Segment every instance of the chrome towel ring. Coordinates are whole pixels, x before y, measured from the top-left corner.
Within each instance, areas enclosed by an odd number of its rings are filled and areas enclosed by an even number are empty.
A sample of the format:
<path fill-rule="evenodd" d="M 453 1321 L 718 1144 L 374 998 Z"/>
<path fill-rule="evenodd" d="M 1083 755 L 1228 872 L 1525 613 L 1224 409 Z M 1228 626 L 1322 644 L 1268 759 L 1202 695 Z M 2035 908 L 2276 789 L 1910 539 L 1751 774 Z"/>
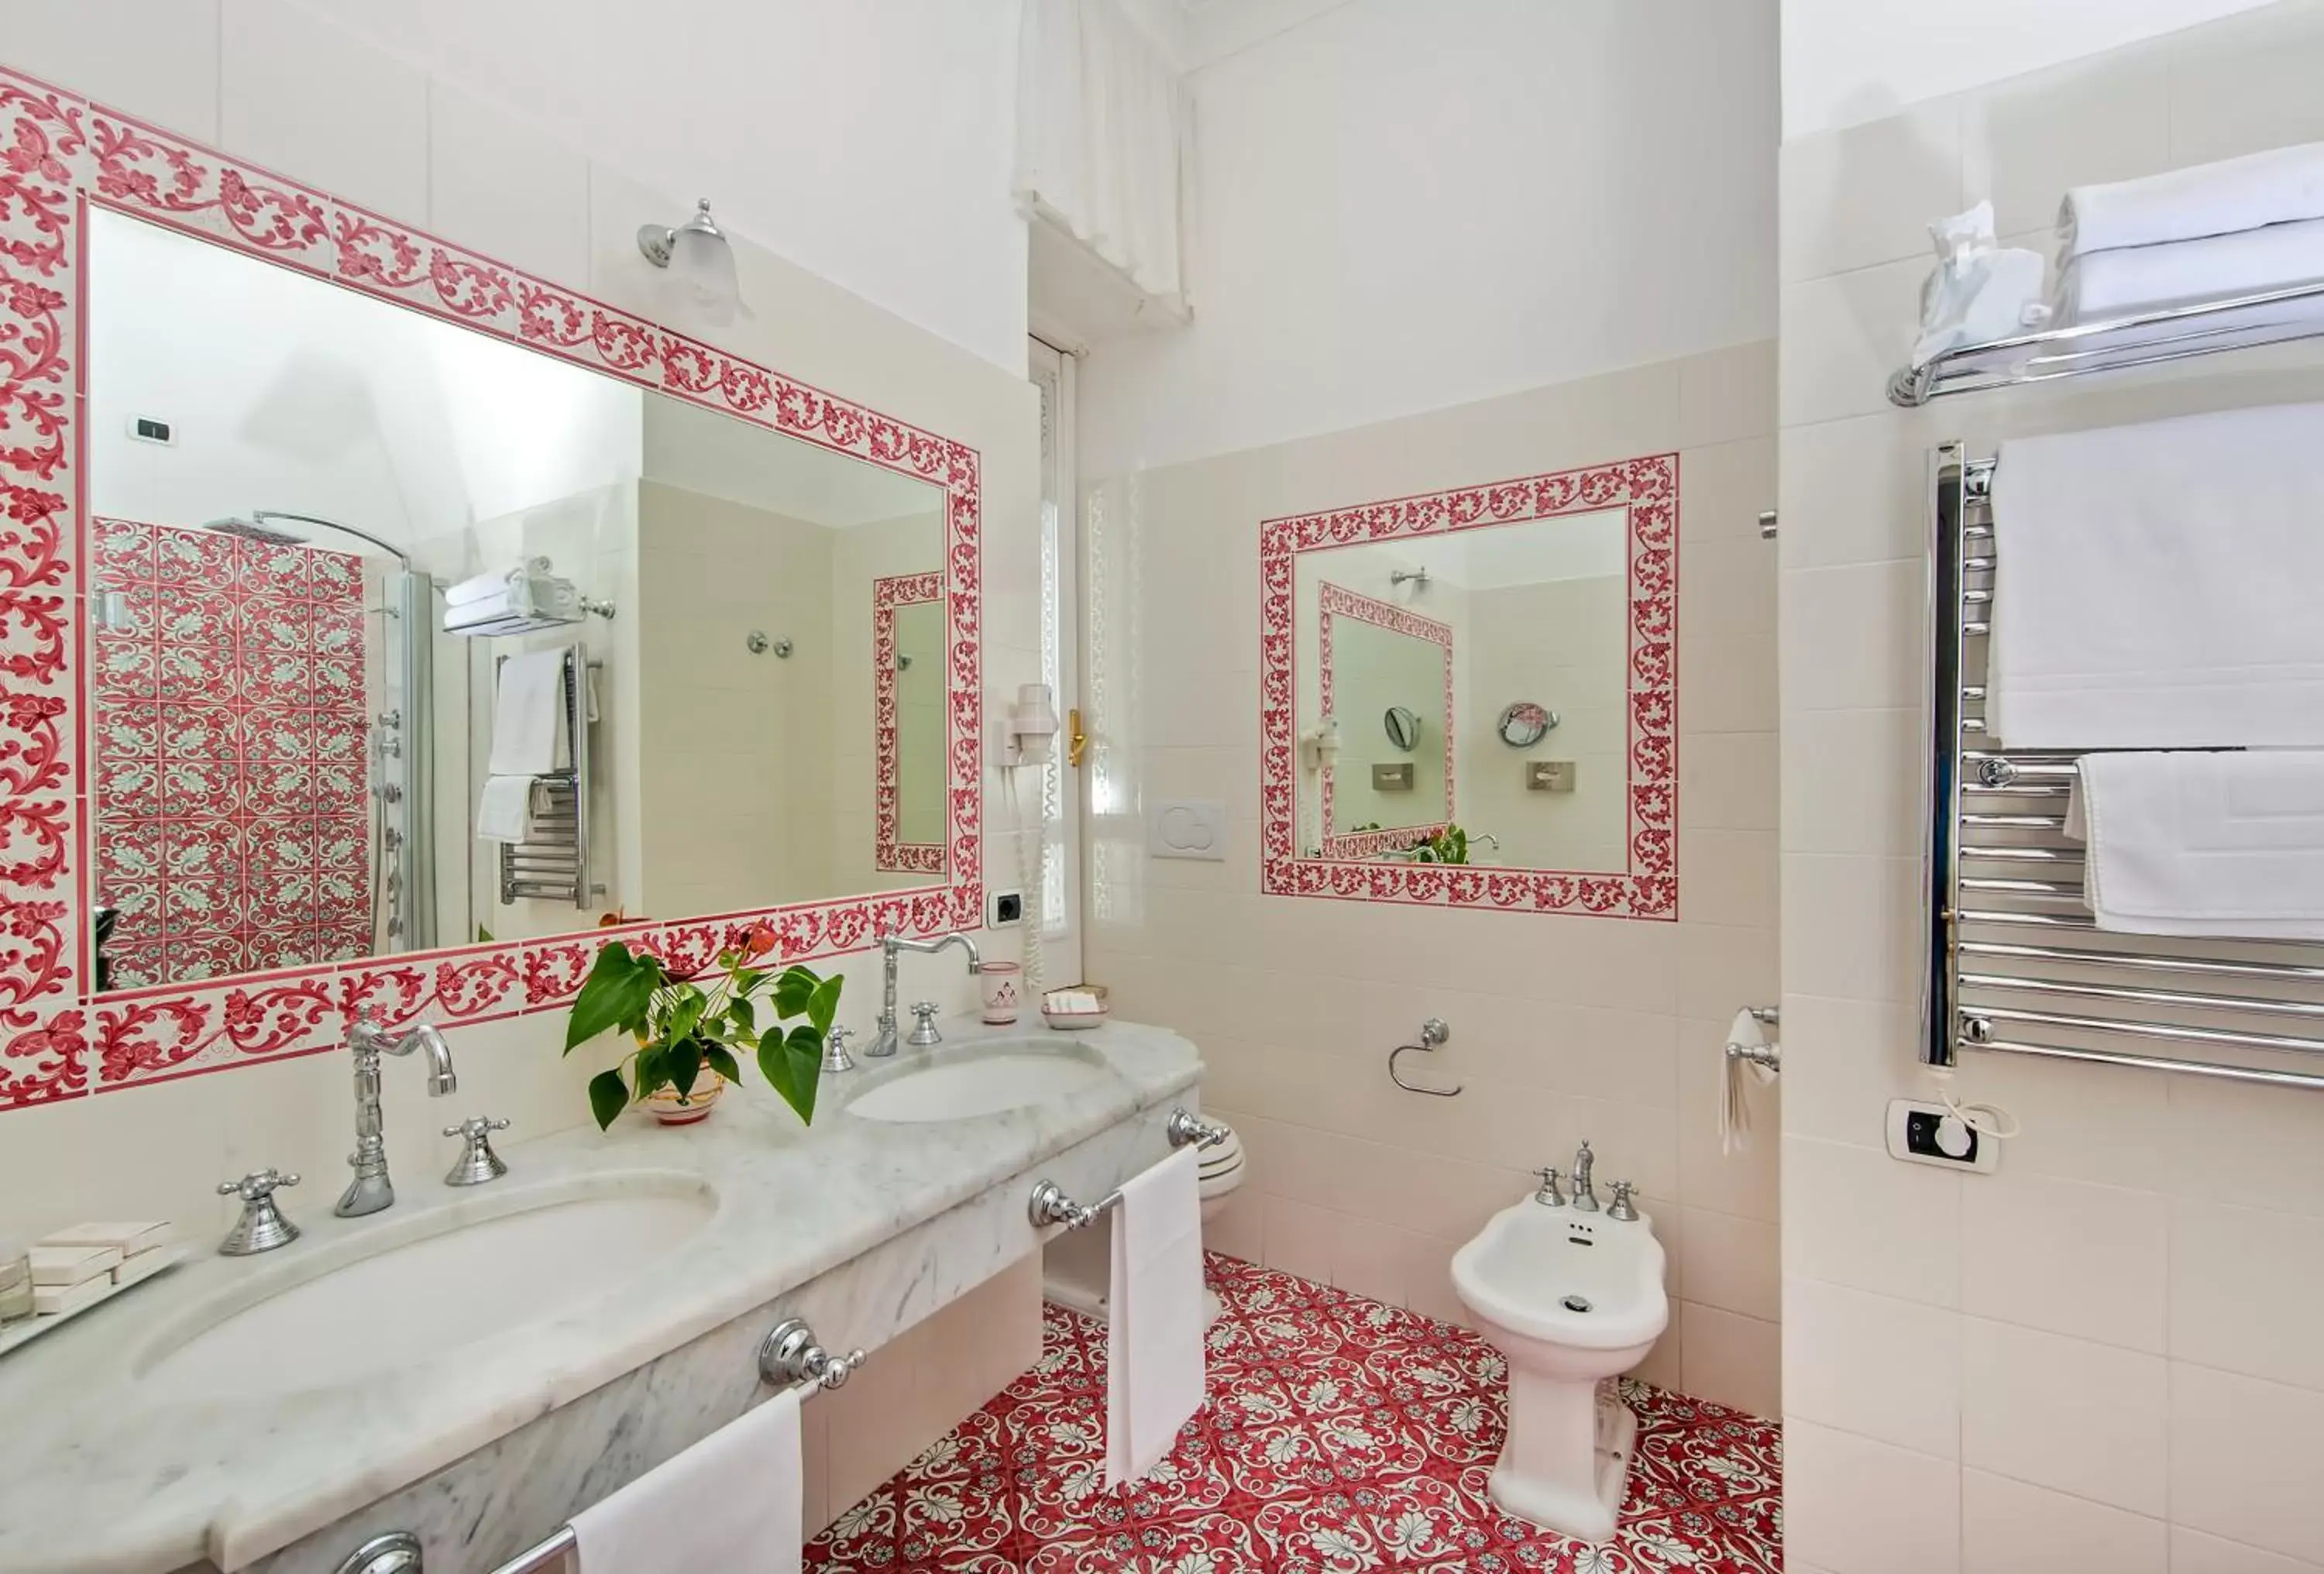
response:
<path fill-rule="evenodd" d="M 1462 1091 L 1462 1085 L 1457 1085 L 1448 1090 L 1428 1087 L 1406 1082 L 1398 1072 L 1397 1062 L 1403 1054 L 1414 1052 L 1432 1053 L 1450 1038 L 1449 1026 L 1441 1018 L 1430 1017 L 1421 1025 L 1419 1043 L 1403 1045 L 1389 1052 L 1388 1063 L 1388 1074 L 1398 1089 L 1429 1096 L 1447 1098 L 1456 1096 Z"/>

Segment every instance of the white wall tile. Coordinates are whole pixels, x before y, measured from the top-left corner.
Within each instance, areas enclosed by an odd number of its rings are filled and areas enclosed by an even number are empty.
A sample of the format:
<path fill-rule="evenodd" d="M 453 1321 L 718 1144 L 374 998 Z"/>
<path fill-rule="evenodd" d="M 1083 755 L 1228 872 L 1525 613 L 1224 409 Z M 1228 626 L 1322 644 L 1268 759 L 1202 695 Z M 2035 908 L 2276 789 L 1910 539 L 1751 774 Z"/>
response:
<path fill-rule="evenodd" d="M 1971 1468 L 1964 1470 L 1962 1481 L 1962 1569 L 1980 1574 L 2052 1574 L 2067 1569 L 2103 1569 L 2108 1574 L 2168 1574 L 2171 1567 L 2165 1522 Z"/>
<path fill-rule="evenodd" d="M 1956 1464 L 1786 1416 L 1784 1521 L 1786 1565 L 1795 1557 L 1837 1574 L 1960 1574 L 1960 1468 Z"/>
<path fill-rule="evenodd" d="M 1683 1230 L 1683 1276 L 1688 1299 L 1772 1324 L 1782 1315 L 1778 1232 L 1775 1224 L 1689 1208 Z"/>
<path fill-rule="evenodd" d="M 2314 90 L 2319 71 L 2324 69 L 2324 15 L 2312 4 L 2274 4 L 2189 32 L 2172 41 L 2169 96 L 2172 163 L 2199 163 L 2324 138 L 2324 104 Z"/>
<path fill-rule="evenodd" d="M 1917 1060 L 1918 1013 L 1915 1006 L 1786 993 L 1782 1030 L 1785 1088 L 1783 1112 L 1787 1132 L 1871 1148 L 1884 1145 L 1886 1104 L 1892 1098 L 1923 1096 L 1926 1074 Z"/>
<path fill-rule="evenodd" d="M 1680 364 L 1677 446 L 1685 451 L 1773 436 L 1775 414 L 1770 398 L 1776 373 L 1773 341 L 1760 341 L 1688 357 Z"/>
<path fill-rule="evenodd" d="M 1681 1386 L 1686 1394 L 1758 1415 L 1775 1416 L 1781 1410 L 1781 1333 L 1776 1323 L 1692 1302 L 1682 1302 L 1674 1306 L 1683 1343 Z"/>
<path fill-rule="evenodd" d="M 2318 1308 L 2324 1305 L 2324 1218 L 2218 1205 L 2181 1199 L 2171 1214 L 2169 1318 L 2172 1358 L 2324 1391 L 2324 1328 L 2319 1328 Z"/>
<path fill-rule="evenodd" d="M 1926 625 L 1926 572 L 1922 561 L 1914 560 L 1784 571 L 1782 587 L 1784 613 L 1781 642 L 1783 699 L 1787 718 L 1803 711 L 1903 708 L 1920 704 L 1923 665 L 1922 636 Z"/>
<path fill-rule="evenodd" d="M 1923 905 L 1918 859 L 1788 853 L 1783 859 L 1782 881 L 1786 990 L 1836 999 L 1909 1001 L 1919 998 Z"/>
<path fill-rule="evenodd" d="M 438 78 L 429 82 L 429 226 L 502 262 L 576 289 L 586 288 L 589 263 L 587 160 L 540 130 Z"/>
<path fill-rule="evenodd" d="M 1788 1420 L 1804 1419 L 1936 1458 L 1955 1459 L 1959 1456 L 1960 1394 L 1960 1317 L 1945 1310 L 1794 1275 L 1784 1283 L 1783 1320 L 1785 1356 L 1784 1413 Z"/>
<path fill-rule="evenodd" d="M 2312 1574 L 2320 1565 L 2287 1557 L 2175 1525 L 2170 1532 L 2170 1574 Z"/>
<path fill-rule="evenodd" d="M 1899 707 L 1887 709 L 1794 710 L 1788 713 L 1783 740 L 1783 846 L 1787 852 L 1868 854 L 1886 857 L 1918 856 L 1922 810 L 1928 791 L 1922 767 L 1923 740 L 1921 711 Z"/>
<path fill-rule="evenodd" d="M 1930 253 L 1929 223 L 1962 207 L 1962 106 L 1960 98 L 1950 97 L 1914 106 L 1911 111 L 1849 128 L 1787 141 L 1779 157 L 1779 213 L 1781 277 L 1787 281 L 1811 279 Z"/>
<path fill-rule="evenodd" d="M 1881 1149 L 1854 1146 L 1787 1135 L 1783 1144 L 1783 1247 L 1786 1275 L 1810 1277 L 1940 1307 L 1959 1306 L 1962 1176 L 1893 1160 Z"/>
<path fill-rule="evenodd" d="M 2170 1389 L 2170 1505 L 2173 1520 L 2190 1528 L 2313 1563 L 2324 1563 L 2324 1494 L 2318 1491 L 2316 1438 L 2324 1434 L 2324 1395 L 2182 1363 L 2172 1367 Z"/>
<path fill-rule="evenodd" d="M 1917 258 L 1784 284 L 1779 307 L 1783 339 L 1778 400 L 1784 428 L 1882 411 L 1887 408 L 1885 390 L 1888 377 L 1906 363 L 1918 318 L 1918 290 L 1930 264 Z"/>
<path fill-rule="evenodd" d="M 2172 1244 L 2169 1200 L 2153 1193 L 2051 1179 L 2021 1172 L 2006 1163 L 2000 1172 L 1963 1177 L 1962 1309 L 1967 1312 L 2155 1354 L 2163 1353 L 2167 1271 Z"/>
<path fill-rule="evenodd" d="M 1963 110 L 1966 202 L 1991 199 L 1998 235 L 2053 228 L 2062 195 L 2069 187 L 2144 177 L 2171 165 L 2170 46 L 2161 43 L 2112 51 L 2098 62 L 2074 62 L 1969 94 Z"/>
<path fill-rule="evenodd" d="M 97 9 L 77 0 L 9 0 L 0 7 L 0 37 L 5 37 L 8 66 L 208 144 L 218 141 L 218 0 L 125 0 Z"/>
<path fill-rule="evenodd" d="M 424 72 L 367 47 L 339 29 L 282 0 L 222 0 L 221 134 L 227 151 L 392 217 L 425 224 L 429 209 L 428 82 Z"/>
<path fill-rule="evenodd" d="M 1962 1321 L 1961 1459 L 1967 1465 L 2134 1511 L 2148 1510 L 2162 1500 L 2169 1476 L 2169 1410 L 2165 1364 L 2160 1358 L 1967 1316 Z"/>

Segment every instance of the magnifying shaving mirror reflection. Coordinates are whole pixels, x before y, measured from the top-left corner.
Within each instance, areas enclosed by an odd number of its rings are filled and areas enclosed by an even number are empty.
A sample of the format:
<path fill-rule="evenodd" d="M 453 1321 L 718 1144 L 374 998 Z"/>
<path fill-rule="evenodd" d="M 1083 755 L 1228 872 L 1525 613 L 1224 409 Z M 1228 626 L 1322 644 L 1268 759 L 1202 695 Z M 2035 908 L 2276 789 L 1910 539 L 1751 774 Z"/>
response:
<path fill-rule="evenodd" d="M 429 948 L 586 931 L 611 916 L 681 917 L 941 884 L 947 871 L 945 495 L 939 486 L 93 206 L 88 228 L 89 752 L 101 988 L 147 987 Z M 691 224 L 669 235 L 681 262 L 700 246 L 714 287 L 724 242 Z"/>

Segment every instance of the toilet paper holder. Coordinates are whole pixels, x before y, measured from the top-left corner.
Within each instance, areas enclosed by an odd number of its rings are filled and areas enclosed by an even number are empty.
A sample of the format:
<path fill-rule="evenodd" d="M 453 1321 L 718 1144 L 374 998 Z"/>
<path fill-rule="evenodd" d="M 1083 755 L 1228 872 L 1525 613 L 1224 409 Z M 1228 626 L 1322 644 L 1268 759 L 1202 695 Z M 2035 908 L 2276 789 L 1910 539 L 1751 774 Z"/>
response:
<path fill-rule="evenodd" d="M 1724 1045 L 1724 1055 L 1729 1062 L 1742 1061 L 1763 1067 L 1771 1072 L 1781 1072 L 1781 1045 L 1775 1044 L 1750 1045 L 1730 1040 Z M 1753 1020 L 1765 1026 L 1772 1028 L 1780 1026 L 1780 1008 L 1775 1007 L 1746 1007 L 1745 1011 Z"/>

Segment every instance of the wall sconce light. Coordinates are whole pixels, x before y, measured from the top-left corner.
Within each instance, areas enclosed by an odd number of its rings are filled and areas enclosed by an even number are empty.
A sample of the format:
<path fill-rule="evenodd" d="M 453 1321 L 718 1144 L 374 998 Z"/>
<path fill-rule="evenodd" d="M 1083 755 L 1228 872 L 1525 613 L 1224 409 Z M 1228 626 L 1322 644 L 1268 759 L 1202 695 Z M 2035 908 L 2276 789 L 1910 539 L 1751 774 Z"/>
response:
<path fill-rule="evenodd" d="M 751 315 L 741 298 L 736 263 L 730 241 L 712 218 L 709 199 L 701 198 L 691 218 L 675 228 L 649 224 L 637 231 L 639 249 L 652 265 L 668 272 L 673 291 L 713 324 L 722 325 Z"/>
<path fill-rule="evenodd" d="M 1004 767 L 1046 764 L 1060 724 L 1050 687 L 1045 683 L 1020 685 L 1016 703 L 1008 708 L 1000 760 Z"/>
<path fill-rule="evenodd" d="M 1339 725 L 1334 716 L 1325 716 L 1299 734 L 1302 763 L 1310 770 L 1332 769 L 1342 746 Z"/>

